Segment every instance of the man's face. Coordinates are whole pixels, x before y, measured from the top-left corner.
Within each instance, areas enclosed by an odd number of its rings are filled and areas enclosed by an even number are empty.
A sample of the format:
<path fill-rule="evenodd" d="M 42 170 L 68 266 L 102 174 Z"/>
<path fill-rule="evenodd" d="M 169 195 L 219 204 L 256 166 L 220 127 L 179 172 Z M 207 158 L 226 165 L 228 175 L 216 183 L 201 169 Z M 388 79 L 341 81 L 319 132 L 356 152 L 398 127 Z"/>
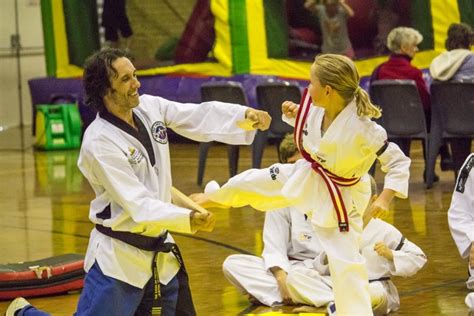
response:
<path fill-rule="evenodd" d="M 105 97 L 106 102 L 106 106 L 112 106 L 120 108 L 120 110 L 125 111 L 130 110 L 139 104 L 139 98 L 138 89 L 140 88 L 140 84 L 136 76 L 136 69 L 128 58 L 124 57 L 121 57 L 112 62 L 112 66 L 117 72 L 117 76 L 111 75 L 109 78 L 111 84 L 111 88 L 107 93 Z"/>

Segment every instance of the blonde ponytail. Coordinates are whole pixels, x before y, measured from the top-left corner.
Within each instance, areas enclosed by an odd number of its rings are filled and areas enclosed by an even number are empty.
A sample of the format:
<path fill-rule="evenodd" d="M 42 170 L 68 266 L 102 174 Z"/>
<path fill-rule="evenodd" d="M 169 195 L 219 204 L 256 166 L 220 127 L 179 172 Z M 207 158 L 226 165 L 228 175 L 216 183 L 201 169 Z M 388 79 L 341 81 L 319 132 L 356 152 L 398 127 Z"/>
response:
<path fill-rule="evenodd" d="M 382 113 L 381 109 L 377 106 L 371 103 L 368 93 L 364 90 L 362 89 L 358 86 L 355 91 L 356 102 L 357 112 L 358 116 L 366 116 L 370 118 L 379 118 L 381 117 Z"/>

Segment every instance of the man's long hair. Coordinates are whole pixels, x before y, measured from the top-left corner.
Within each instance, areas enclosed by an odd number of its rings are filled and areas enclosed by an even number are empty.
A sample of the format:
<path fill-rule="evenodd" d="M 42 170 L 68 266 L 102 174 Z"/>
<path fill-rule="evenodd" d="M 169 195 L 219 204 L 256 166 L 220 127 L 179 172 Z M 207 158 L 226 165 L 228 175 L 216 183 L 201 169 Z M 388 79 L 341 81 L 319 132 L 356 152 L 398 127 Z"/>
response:
<path fill-rule="evenodd" d="M 86 61 L 84 66 L 83 81 L 83 85 L 85 92 L 85 104 L 94 108 L 99 112 L 104 112 L 106 109 L 103 99 L 109 89 L 111 89 L 111 82 L 110 78 L 118 76 L 116 69 L 111 65 L 115 60 L 122 57 L 130 58 L 129 54 L 123 50 L 115 48 L 106 48 L 91 55 Z"/>

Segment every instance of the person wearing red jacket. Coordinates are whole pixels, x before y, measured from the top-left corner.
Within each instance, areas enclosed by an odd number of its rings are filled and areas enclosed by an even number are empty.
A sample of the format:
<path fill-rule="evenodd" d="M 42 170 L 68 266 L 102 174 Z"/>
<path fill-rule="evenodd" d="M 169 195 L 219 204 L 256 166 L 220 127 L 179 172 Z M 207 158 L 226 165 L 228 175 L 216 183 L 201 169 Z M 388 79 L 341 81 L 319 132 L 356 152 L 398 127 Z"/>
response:
<path fill-rule="evenodd" d="M 408 27 L 396 27 L 387 35 L 387 46 L 391 52 L 388 60 L 377 67 L 372 74 L 370 81 L 389 79 L 395 79 L 414 80 L 418 90 L 425 114 L 428 132 L 430 130 L 431 112 L 431 103 L 429 90 L 423 78 L 422 71 L 410 63 L 419 49 L 418 46 L 423 40 L 423 36 L 415 29 Z M 440 151 L 442 161 L 441 164 L 443 170 L 448 169 L 451 162 L 450 155 L 446 145 L 443 145 Z M 404 153 L 409 156 L 411 140 L 407 139 L 397 139 L 393 142 L 397 143 Z M 435 175 L 435 182 L 440 179 Z M 426 152 L 424 155 L 426 161 Z"/>

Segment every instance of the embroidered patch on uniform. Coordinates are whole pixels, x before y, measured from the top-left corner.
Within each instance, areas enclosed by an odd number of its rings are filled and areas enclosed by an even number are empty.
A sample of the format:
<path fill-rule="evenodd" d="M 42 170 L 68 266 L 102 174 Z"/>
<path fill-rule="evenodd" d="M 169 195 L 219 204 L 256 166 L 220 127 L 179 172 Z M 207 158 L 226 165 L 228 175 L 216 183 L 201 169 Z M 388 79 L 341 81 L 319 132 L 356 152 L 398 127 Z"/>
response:
<path fill-rule="evenodd" d="M 138 150 L 136 148 L 130 147 L 129 148 L 129 154 L 127 155 L 128 159 L 128 161 L 132 164 L 137 164 L 141 162 L 141 161 L 144 157 L 142 153 Z"/>
<path fill-rule="evenodd" d="M 312 239 L 312 235 L 310 233 L 306 233 L 304 232 L 300 234 L 299 240 L 302 241 L 310 241 Z"/>
<path fill-rule="evenodd" d="M 464 193 L 466 181 L 467 181 L 469 174 L 474 164 L 474 155 L 471 155 L 467 161 L 465 163 L 459 173 L 458 178 L 456 184 L 456 191 L 462 193 Z"/>
<path fill-rule="evenodd" d="M 156 141 L 162 144 L 166 144 L 168 141 L 167 136 L 167 132 L 166 127 L 163 122 L 159 121 L 157 121 L 152 125 L 151 129 L 152 135 L 155 140 Z"/>
<path fill-rule="evenodd" d="M 276 180 L 277 176 L 279 173 L 279 168 L 274 166 L 273 166 L 268 170 L 270 171 L 270 175 L 272 179 L 272 180 Z"/>

